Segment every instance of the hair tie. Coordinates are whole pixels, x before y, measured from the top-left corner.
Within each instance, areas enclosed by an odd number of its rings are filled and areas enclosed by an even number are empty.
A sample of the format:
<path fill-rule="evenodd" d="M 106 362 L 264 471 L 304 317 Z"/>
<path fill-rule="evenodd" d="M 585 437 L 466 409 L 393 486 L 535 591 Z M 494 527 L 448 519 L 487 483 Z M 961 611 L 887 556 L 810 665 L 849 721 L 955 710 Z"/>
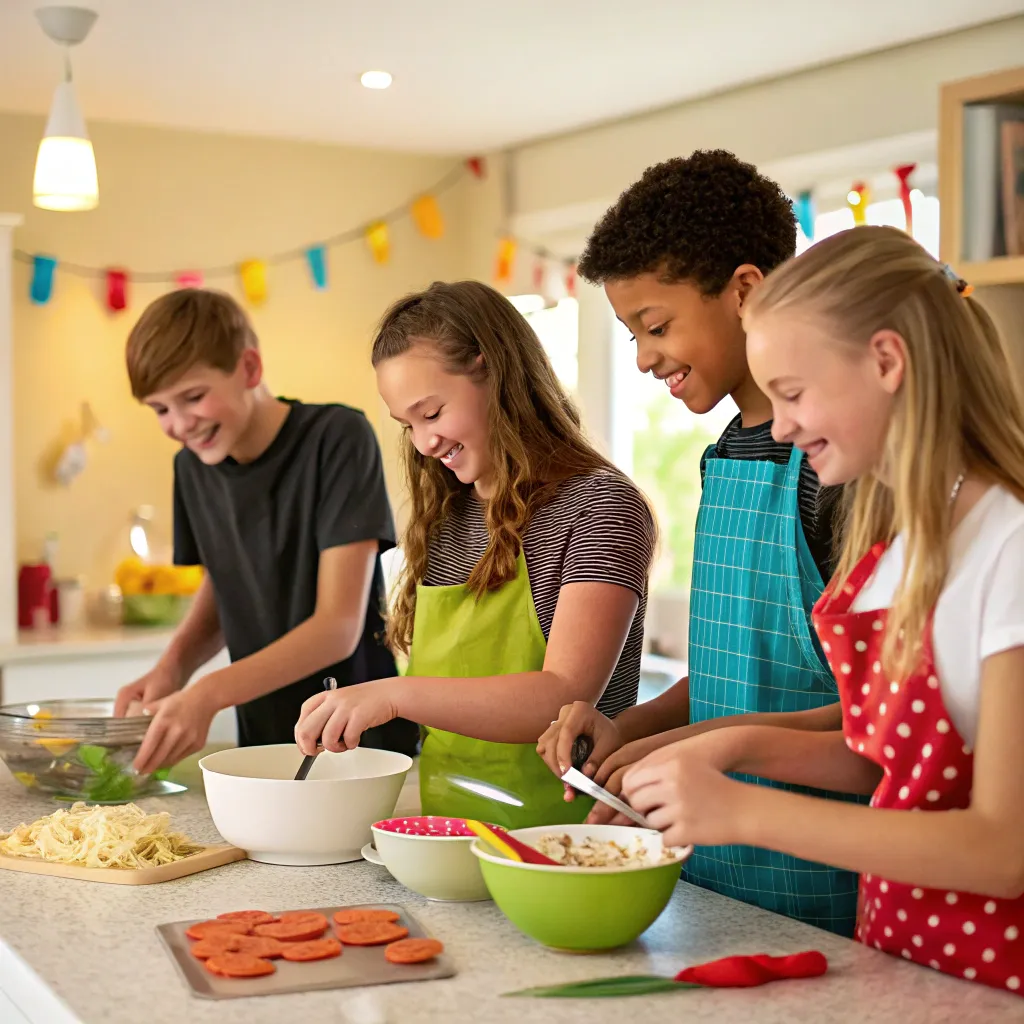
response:
<path fill-rule="evenodd" d="M 961 296 L 966 298 L 972 294 L 974 290 L 973 286 L 957 274 L 949 264 L 943 262 L 941 269 L 943 273 L 954 285 L 957 291 Z"/>

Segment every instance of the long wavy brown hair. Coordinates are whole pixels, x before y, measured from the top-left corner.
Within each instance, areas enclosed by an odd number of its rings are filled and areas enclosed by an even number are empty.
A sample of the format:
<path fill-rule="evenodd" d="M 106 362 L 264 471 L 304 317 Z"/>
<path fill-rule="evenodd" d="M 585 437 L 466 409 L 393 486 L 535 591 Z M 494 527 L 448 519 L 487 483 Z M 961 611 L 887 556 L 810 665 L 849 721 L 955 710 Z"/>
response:
<path fill-rule="evenodd" d="M 489 452 L 493 475 L 493 492 L 486 504 L 488 545 L 467 583 L 477 598 L 515 578 L 523 535 L 534 513 L 552 498 L 559 483 L 576 475 L 597 471 L 623 474 L 587 440 L 575 405 L 559 382 L 545 352 L 527 321 L 503 295 L 480 282 L 433 283 L 427 290 L 400 299 L 382 316 L 371 352 L 374 367 L 409 350 L 414 344 L 432 344 L 449 373 L 463 374 L 487 385 Z M 412 639 L 417 587 L 427 572 L 429 544 L 451 513 L 454 501 L 471 490 L 436 459 L 419 454 L 407 432 L 401 440 L 402 460 L 411 496 L 411 513 L 402 544 L 405 561 L 388 622 L 387 640 L 397 651 L 408 652 Z"/>
<path fill-rule="evenodd" d="M 900 229 L 865 225 L 831 236 L 771 274 L 753 296 L 743 318 L 748 331 L 755 319 L 786 308 L 813 317 L 828 327 L 837 345 L 866 346 L 876 331 L 893 330 L 906 345 L 907 367 L 888 428 L 884 453 L 874 470 L 846 487 L 842 549 L 834 585 L 841 588 L 857 563 L 876 542 L 890 543 L 901 532 L 906 540 L 904 570 L 889 613 L 882 660 L 893 679 L 905 678 L 915 667 L 928 620 L 942 590 L 949 568 L 951 486 L 959 473 L 970 471 L 1024 500 L 1024 397 L 1008 350 L 987 312 L 976 299 L 960 293 L 960 285 L 919 245 Z M 915 638 L 914 643 L 900 643 L 903 636 Z"/>

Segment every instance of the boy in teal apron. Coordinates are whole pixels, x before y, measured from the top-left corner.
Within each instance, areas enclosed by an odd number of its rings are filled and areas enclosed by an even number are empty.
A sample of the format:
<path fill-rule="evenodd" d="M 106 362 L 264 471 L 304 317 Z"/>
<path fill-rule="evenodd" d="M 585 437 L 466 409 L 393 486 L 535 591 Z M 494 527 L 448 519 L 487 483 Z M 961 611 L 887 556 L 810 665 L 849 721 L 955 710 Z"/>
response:
<path fill-rule="evenodd" d="M 580 275 L 604 287 L 618 317 L 636 336 L 638 369 L 657 375 L 692 412 L 702 415 L 731 395 L 740 413 L 702 459 L 703 493 L 697 523 L 690 601 L 689 675 L 659 699 L 625 712 L 612 727 L 619 742 L 649 738 L 621 751 L 619 762 L 698 732 L 767 714 L 773 724 L 812 729 L 839 729 L 841 720 L 836 686 L 810 626 L 809 613 L 830 572 L 832 506 L 800 452 L 771 438 L 771 404 L 750 378 L 740 313 L 746 298 L 763 277 L 795 252 L 796 224 L 791 204 L 778 186 L 725 151 L 699 152 L 649 168 L 597 225 L 579 265 Z M 698 849 L 684 869 L 687 880 L 744 901 L 852 936 L 858 883 L 854 874 L 765 850 L 734 846 Z M 581 709 L 564 716 L 555 744 L 560 752 L 582 730 L 600 737 L 609 727 L 590 711 Z M 553 734 L 541 746 L 550 750 Z"/>
<path fill-rule="evenodd" d="M 579 419 L 531 328 L 507 299 L 481 283 L 438 284 L 393 306 L 383 318 L 372 350 L 378 388 L 393 417 L 404 426 L 402 452 L 411 493 L 409 524 L 402 544 L 406 565 L 389 622 L 389 640 L 409 657 L 407 674 L 307 700 L 295 736 L 304 752 L 313 753 L 319 736 L 328 751 L 355 746 L 362 731 L 399 716 L 425 725 L 419 769 L 422 813 L 481 819 L 512 828 L 583 820 L 590 804 L 564 802 L 561 785 L 537 754 L 536 739 L 567 700 L 586 700 L 612 715 L 636 703 L 649 566 L 654 548 L 653 516 L 637 488 L 585 440 Z"/>

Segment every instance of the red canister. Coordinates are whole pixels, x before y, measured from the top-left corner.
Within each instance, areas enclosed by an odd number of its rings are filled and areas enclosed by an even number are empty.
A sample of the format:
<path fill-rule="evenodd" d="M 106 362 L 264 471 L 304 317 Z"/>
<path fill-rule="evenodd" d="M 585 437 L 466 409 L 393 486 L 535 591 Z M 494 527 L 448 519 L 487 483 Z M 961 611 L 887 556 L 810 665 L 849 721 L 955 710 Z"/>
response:
<path fill-rule="evenodd" d="M 51 568 L 47 563 L 22 565 L 19 572 L 18 588 L 19 628 L 34 628 L 54 621 L 54 603 Z"/>

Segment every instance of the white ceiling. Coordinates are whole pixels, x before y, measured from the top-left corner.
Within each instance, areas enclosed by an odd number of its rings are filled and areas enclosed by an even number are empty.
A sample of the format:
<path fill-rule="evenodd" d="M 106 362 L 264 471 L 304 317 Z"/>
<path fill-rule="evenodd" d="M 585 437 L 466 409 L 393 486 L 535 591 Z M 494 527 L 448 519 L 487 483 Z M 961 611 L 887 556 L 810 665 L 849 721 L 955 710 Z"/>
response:
<path fill-rule="evenodd" d="M 281 136 L 423 152 L 485 151 L 662 106 L 729 87 L 1023 12 L 1024 0 L 544 0 L 81 0 L 101 14 L 89 38 L 73 54 L 79 96 L 86 118 Z M 32 12 L 46 0 L 0 0 L 0 109 L 46 113 L 61 68 L 59 51 L 43 34 Z M 396 78 L 391 90 L 374 94 L 358 85 L 360 72 L 382 67 Z"/>

